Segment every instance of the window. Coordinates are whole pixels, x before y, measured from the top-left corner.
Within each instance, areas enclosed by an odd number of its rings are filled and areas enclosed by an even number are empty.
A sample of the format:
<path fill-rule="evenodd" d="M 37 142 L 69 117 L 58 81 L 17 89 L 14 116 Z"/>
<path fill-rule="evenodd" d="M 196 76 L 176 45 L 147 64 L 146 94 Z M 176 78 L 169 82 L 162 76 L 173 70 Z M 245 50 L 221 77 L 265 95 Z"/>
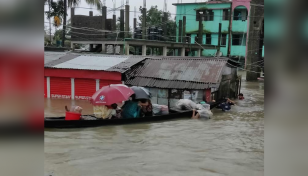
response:
<path fill-rule="evenodd" d="M 232 37 L 232 45 L 237 46 L 245 46 L 246 44 L 246 40 L 245 35 L 239 34 L 233 34 Z"/>
<path fill-rule="evenodd" d="M 199 21 L 200 17 L 200 12 L 203 10 L 196 10 L 196 21 Z"/>
<path fill-rule="evenodd" d="M 221 45 L 224 46 L 226 45 L 227 38 L 227 34 L 222 34 L 221 41 Z"/>
<path fill-rule="evenodd" d="M 248 14 L 247 9 L 234 9 L 234 15 L 233 20 L 242 20 L 243 21 L 247 20 L 247 12 Z"/>
<path fill-rule="evenodd" d="M 211 34 L 206 34 L 206 44 L 211 44 Z"/>
<path fill-rule="evenodd" d="M 205 10 L 204 15 L 204 21 L 213 21 L 214 19 L 214 14 L 213 10 Z"/>
<path fill-rule="evenodd" d="M 203 21 L 213 21 L 214 19 L 214 14 L 213 10 L 196 10 L 196 21 L 199 21 L 201 15 L 200 12 L 203 12 L 202 17 L 203 17 Z"/>
<path fill-rule="evenodd" d="M 229 9 L 224 9 L 223 12 L 223 20 L 229 20 L 229 16 L 230 12 L 229 14 Z"/>

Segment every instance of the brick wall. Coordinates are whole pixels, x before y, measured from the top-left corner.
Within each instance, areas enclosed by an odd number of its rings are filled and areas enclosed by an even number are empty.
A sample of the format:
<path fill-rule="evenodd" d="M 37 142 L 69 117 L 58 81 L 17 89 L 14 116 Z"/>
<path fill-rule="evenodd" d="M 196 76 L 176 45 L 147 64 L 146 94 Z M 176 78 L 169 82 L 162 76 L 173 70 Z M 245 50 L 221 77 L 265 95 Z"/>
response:
<path fill-rule="evenodd" d="M 72 41 L 86 41 L 90 40 L 95 41 L 101 41 L 103 38 L 102 32 L 97 30 L 102 30 L 102 16 L 91 16 L 75 15 L 73 19 L 72 17 Z M 79 28 L 83 28 L 83 29 L 81 29 Z M 88 28 L 86 29 L 84 29 L 84 28 Z"/>

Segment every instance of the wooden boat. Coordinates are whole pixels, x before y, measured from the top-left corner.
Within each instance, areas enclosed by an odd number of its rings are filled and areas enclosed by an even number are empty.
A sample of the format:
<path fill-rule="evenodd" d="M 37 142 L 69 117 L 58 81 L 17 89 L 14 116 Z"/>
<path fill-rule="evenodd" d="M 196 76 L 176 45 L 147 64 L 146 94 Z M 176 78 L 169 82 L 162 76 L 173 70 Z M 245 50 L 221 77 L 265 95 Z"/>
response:
<path fill-rule="evenodd" d="M 65 117 L 51 117 L 45 118 L 44 123 L 45 128 L 77 128 L 94 127 L 110 125 L 118 125 L 129 124 L 138 123 L 149 122 L 160 121 L 176 119 L 181 118 L 191 118 L 192 114 L 192 110 L 186 110 L 170 109 L 169 114 L 165 115 L 154 116 L 148 117 L 139 118 L 123 119 L 117 119 L 99 120 L 101 119 L 93 120 L 73 120 L 69 121 L 65 120 Z M 219 104 L 217 103 L 212 103 L 211 105 L 211 109 L 217 106 Z"/>

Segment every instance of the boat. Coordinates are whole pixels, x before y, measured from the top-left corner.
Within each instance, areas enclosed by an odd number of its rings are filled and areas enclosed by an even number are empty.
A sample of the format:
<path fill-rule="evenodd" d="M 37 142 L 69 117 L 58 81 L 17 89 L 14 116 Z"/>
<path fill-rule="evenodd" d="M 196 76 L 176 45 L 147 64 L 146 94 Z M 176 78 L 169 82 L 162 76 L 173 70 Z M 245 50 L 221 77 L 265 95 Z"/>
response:
<path fill-rule="evenodd" d="M 162 121 L 175 119 L 182 118 L 191 118 L 192 114 L 192 110 L 190 110 L 169 109 L 169 114 L 165 115 L 161 115 L 146 117 L 139 118 L 121 119 L 107 119 L 85 120 L 65 120 L 65 117 L 45 117 L 44 123 L 44 127 L 47 128 L 77 128 L 96 127 L 110 125 L 118 125 L 129 124 L 140 123 L 149 122 Z M 211 103 L 211 109 L 212 109 L 218 105 L 218 103 Z M 90 116 L 94 117 L 93 115 L 88 115 L 86 116 Z"/>

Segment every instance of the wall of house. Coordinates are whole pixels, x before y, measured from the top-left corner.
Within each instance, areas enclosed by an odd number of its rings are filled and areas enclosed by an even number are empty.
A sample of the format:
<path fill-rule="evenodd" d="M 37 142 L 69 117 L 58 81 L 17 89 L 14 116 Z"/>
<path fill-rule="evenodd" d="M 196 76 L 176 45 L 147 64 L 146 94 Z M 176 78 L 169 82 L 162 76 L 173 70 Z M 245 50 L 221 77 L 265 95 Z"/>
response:
<path fill-rule="evenodd" d="M 237 91 L 239 84 L 239 83 L 237 79 L 237 68 L 233 68 L 229 67 L 226 66 L 224 69 L 221 82 L 219 87 L 217 91 L 217 93 L 218 93 L 216 98 L 219 99 L 223 98 L 221 97 L 235 98 L 239 95 L 237 95 Z"/>
<path fill-rule="evenodd" d="M 195 43 L 195 37 L 197 36 L 199 27 L 199 23 L 196 19 L 196 9 L 213 9 L 214 16 L 213 21 L 203 21 L 204 30 L 203 39 L 203 44 L 206 44 L 206 34 L 211 34 L 211 45 L 218 45 L 218 39 L 219 23 L 222 23 L 222 34 L 227 34 L 226 39 L 227 37 L 226 46 L 221 48 L 220 50 L 223 56 L 226 56 L 228 52 L 229 26 L 229 20 L 223 20 L 223 9 L 229 8 L 233 7 L 239 10 L 243 10 L 247 9 L 248 10 L 245 6 L 250 4 L 248 1 L 243 0 L 236 2 L 235 7 L 230 3 L 212 3 L 196 4 L 187 4 L 177 5 L 177 12 L 176 21 L 178 26 L 179 20 L 183 19 L 185 13 L 187 21 L 186 30 L 186 34 L 191 34 L 191 43 Z M 243 21 L 237 19 L 233 20 L 233 12 L 232 15 L 232 32 L 231 41 L 234 34 L 243 36 L 245 42 L 241 46 L 237 45 L 232 45 L 232 40 L 231 43 L 231 56 L 240 56 L 245 57 L 246 53 L 246 42 L 247 30 L 248 26 L 247 24 L 247 20 Z M 206 49 L 208 50 L 203 50 L 202 55 L 205 56 L 213 56 L 216 52 L 216 50 L 210 50 Z M 177 29 L 177 42 L 178 40 L 179 31 Z"/>
<path fill-rule="evenodd" d="M 171 89 L 171 93 L 169 96 L 169 92 L 168 89 L 163 89 L 146 87 L 150 92 L 152 96 L 151 100 L 152 104 L 168 105 L 168 98 L 170 95 L 170 108 L 175 107 L 176 103 L 181 99 L 190 99 L 194 101 L 195 102 L 200 102 L 204 100 L 204 95 L 205 91 L 203 90 L 185 90 L 175 89 Z"/>

